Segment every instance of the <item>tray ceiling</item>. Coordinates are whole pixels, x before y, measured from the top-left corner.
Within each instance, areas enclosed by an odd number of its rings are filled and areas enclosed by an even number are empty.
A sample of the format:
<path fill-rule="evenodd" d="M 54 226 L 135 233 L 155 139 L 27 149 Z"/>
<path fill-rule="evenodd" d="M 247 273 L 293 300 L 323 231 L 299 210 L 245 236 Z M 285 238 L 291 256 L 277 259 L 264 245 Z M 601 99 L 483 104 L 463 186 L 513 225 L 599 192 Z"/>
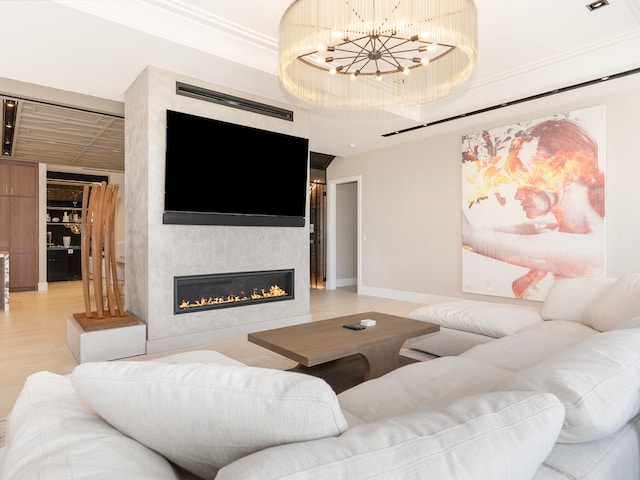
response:
<path fill-rule="evenodd" d="M 0 1 L 0 14 L 7 19 L 0 34 L 3 45 L 10 45 L 0 66 L 0 80 L 56 90 L 54 96 L 34 94 L 31 89 L 2 88 L 0 95 L 18 95 L 31 99 L 48 100 L 50 104 L 24 101 L 17 131 L 14 154 L 16 159 L 123 172 L 124 164 L 123 119 L 99 112 L 122 113 L 107 106 L 75 111 L 51 104 L 87 107 L 87 103 L 59 100 L 58 91 L 123 104 L 125 92 L 137 76 L 149 65 L 280 104 L 295 103 L 284 94 L 277 76 L 279 22 L 292 0 L 217 2 L 202 0 L 138 0 L 113 2 L 77 0 L 55 0 L 44 2 Z M 456 125 L 461 129 L 474 124 L 474 113 L 516 103 L 587 82 L 631 71 L 638 74 L 640 42 L 640 0 L 616 0 L 593 12 L 585 8 L 588 0 L 517 2 L 474 0 L 478 10 L 480 55 L 478 65 L 467 85 L 457 92 L 435 101 L 367 116 L 332 114 L 309 108 L 310 150 L 332 156 L 347 157 L 416 140 L 443 132 L 443 121 L 464 116 Z M 639 75 L 631 75 L 598 88 L 598 95 L 637 89 Z M 590 92 L 576 90 L 564 96 L 566 106 L 590 97 Z M 510 116 L 520 116 L 524 108 L 508 106 Z M 488 122 L 498 121 L 499 115 L 487 118 Z M 28 39 L 24 41 L 24 30 L 29 25 Z"/>

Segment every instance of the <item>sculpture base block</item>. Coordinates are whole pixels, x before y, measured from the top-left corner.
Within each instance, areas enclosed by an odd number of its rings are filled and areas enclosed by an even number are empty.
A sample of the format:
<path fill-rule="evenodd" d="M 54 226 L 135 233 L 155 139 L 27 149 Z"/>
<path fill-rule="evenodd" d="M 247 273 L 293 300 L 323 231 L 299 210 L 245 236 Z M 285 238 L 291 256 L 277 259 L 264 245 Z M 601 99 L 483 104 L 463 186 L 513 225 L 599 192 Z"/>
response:
<path fill-rule="evenodd" d="M 114 325 L 98 329 L 86 330 L 74 316 L 67 318 L 67 344 L 76 359 L 79 363 L 97 361 L 106 361 L 146 354 L 146 325 L 133 317 L 128 316 L 128 321 L 136 322 L 125 325 Z M 88 319 L 92 322 L 96 319 Z"/>

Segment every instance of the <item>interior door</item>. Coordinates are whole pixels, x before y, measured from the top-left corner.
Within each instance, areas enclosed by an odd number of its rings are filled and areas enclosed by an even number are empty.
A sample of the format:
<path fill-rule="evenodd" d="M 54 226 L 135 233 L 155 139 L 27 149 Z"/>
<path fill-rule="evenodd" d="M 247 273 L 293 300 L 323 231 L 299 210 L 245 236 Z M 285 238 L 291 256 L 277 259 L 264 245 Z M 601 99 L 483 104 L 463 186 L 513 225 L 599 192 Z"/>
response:
<path fill-rule="evenodd" d="M 310 288 L 325 288 L 326 276 L 326 243 L 325 239 L 326 225 L 326 184 L 319 182 L 315 182 L 311 185 L 310 192 L 310 218 L 309 222 L 310 236 Z"/>

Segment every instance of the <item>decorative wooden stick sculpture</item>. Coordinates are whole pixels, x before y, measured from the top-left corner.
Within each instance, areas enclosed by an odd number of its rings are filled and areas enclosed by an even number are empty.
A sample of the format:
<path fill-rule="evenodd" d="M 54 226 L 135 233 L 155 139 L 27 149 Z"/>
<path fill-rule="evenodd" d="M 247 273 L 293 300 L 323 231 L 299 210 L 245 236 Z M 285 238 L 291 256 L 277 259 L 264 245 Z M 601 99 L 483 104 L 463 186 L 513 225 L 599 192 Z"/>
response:
<path fill-rule="evenodd" d="M 125 313 L 118 282 L 115 249 L 114 229 L 116 201 L 119 185 L 102 183 L 84 187 L 82 204 L 81 263 L 85 312 L 74 314 L 74 317 L 86 331 L 118 327 L 138 324 L 135 318 Z M 95 309 L 91 297 L 92 286 Z"/>

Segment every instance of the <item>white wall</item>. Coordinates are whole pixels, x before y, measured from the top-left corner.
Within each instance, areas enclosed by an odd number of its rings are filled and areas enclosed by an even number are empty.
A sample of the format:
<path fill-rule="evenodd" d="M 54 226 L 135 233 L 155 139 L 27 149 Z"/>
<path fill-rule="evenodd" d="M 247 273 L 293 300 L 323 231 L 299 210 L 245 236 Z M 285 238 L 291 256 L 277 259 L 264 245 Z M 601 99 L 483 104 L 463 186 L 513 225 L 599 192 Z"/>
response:
<path fill-rule="evenodd" d="M 362 179 L 362 293 L 426 303 L 444 297 L 458 297 L 515 303 L 519 300 L 468 294 L 461 292 L 461 137 L 465 133 L 601 104 L 606 105 L 606 267 L 608 276 L 614 277 L 628 271 L 640 272 L 640 250 L 636 247 L 640 234 L 640 216 L 636 213 L 640 202 L 640 156 L 638 148 L 638 133 L 640 129 L 640 91 L 637 78 L 632 77 L 588 87 L 422 129 L 406 134 L 409 143 L 343 158 L 336 158 L 327 169 L 327 181 L 361 175 Z"/>

